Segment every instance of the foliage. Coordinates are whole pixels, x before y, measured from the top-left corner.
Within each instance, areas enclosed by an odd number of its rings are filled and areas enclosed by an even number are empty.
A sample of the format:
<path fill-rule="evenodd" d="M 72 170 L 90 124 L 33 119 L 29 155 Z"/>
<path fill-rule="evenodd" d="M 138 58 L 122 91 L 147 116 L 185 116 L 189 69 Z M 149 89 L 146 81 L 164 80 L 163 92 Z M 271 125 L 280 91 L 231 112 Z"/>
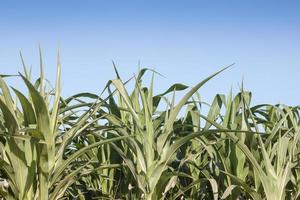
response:
<path fill-rule="evenodd" d="M 18 75 L 28 89 L 28 96 L 14 88 L 8 89 L 5 79 L 10 76 L 0 75 L 0 196 L 5 199 L 141 199 L 258 199 L 276 200 L 300 198 L 300 131 L 299 108 L 285 105 L 251 105 L 251 93 L 243 89 L 234 96 L 231 91 L 228 95 L 217 94 L 206 113 L 203 107 L 208 105 L 201 101 L 198 90 L 208 81 L 216 76 L 226 68 L 210 76 L 191 88 L 179 83 L 174 84 L 161 94 L 154 95 L 154 79 L 156 72 L 150 69 L 141 69 L 137 75 L 126 81 L 122 80 L 115 67 L 116 79 L 108 81 L 102 94 L 80 93 L 67 98 L 62 98 L 60 85 L 61 69 L 58 55 L 57 80 L 54 88 L 50 87 L 44 77 L 42 56 L 40 51 L 40 77 L 35 81 L 31 81 L 31 75 L 22 59 L 24 73 Z M 149 72 L 152 76 L 149 87 L 143 84 L 145 77 Z M 187 90 L 181 99 L 174 98 L 177 92 Z M 127 84 L 132 82 L 134 83 L 132 89 Z"/>

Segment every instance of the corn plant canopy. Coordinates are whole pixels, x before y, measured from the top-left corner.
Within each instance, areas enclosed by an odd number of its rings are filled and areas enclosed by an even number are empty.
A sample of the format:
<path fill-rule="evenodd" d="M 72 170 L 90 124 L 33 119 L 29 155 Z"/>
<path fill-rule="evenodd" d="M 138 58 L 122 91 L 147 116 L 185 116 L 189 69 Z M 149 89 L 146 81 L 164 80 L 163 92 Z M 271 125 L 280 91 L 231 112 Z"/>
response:
<path fill-rule="evenodd" d="M 166 199 L 254 199 L 279 200 L 288 199 L 295 200 L 300 198 L 300 124 L 299 107 L 295 106 L 263 104 L 259 105 L 251 105 L 252 93 L 241 88 L 237 94 L 216 94 L 211 104 L 203 102 L 200 97 L 202 87 L 217 76 L 221 76 L 226 67 L 204 79 L 193 87 L 180 83 L 175 83 L 161 93 L 155 94 L 155 76 L 160 74 L 153 70 L 145 68 L 129 79 L 122 79 L 114 63 L 116 77 L 108 81 L 101 94 L 95 94 L 84 91 L 66 98 L 61 97 L 61 67 L 59 53 L 57 57 L 57 76 L 54 89 L 45 78 L 42 54 L 40 49 L 40 76 L 34 81 L 22 57 L 23 72 L 16 75 L 0 75 L 0 198 L 11 200 L 106 199 L 143 199 L 147 200 Z M 19 78 L 27 88 L 27 92 L 8 85 L 6 79 Z M 180 99 L 174 97 L 179 91 L 185 93 Z M 150 74 L 150 85 L 143 84 Z"/>

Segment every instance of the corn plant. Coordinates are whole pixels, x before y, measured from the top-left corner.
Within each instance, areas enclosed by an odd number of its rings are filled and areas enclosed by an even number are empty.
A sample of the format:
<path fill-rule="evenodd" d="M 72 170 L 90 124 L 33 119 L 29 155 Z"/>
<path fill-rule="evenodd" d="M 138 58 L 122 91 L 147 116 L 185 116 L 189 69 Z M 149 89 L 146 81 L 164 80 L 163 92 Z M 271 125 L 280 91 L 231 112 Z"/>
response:
<path fill-rule="evenodd" d="M 30 82 L 30 75 L 24 65 L 25 75 L 19 74 L 27 87 L 30 95 L 27 97 L 17 89 L 13 88 L 21 108 L 20 110 L 16 100 L 14 101 L 10 91 L 2 77 L 0 81 L 1 94 L 0 98 L 1 120 L 0 168 L 3 175 L 4 181 L 9 184 L 1 188 L 0 193 L 5 199 L 57 199 L 62 197 L 68 188 L 77 178 L 77 176 L 88 174 L 95 169 L 90 167 L 89 161 L 82 162 L 78 162 L 78 158 L 92 149 L 104 144 L 119 140 L 121 137 L 98 141 L 82 148 L 70 155 L 65 155 L 67 147 L 71 144 L 74 138 L 84 133 L 95 121 L 92 117 L 100 106 L 99 103 L 95 103 L 90 109 L 80 116 L 71 127 L 65 127 L 63 123 L 64 119 L 63 113 L 60 113 L 60 79 L 61 69 L 59 60 L 57 66 L 57 77 L 56 86 L 54 91 L 46 92 L 42 62 L 41 58 L 41 74 L 35 85 Z"/>
<path fill-rule="evenodd" d="M 182 107 L 185 105 L 195 92 L 209 80 L 221 72 L 221 71 L 205 79 L 194 87 L 176 104 L 172 101 L 163 112 L 157 110 L 160 103 L 166 94 L 177 90 L 186 89 L 186 85 L 176 84 L 170 87 L 167 91 L 162 94 L 153 96 L 153 77 L 150 88 L 142 87 L 141 78 L 147 69 L 142 69 L 136 78 L 135 86 L 130 96 L 119 76 L 110 82 L 116 89 L 118 93 L 118 100 L 111 98 L 107 106 L 111 112 L 107 114 L 105 118 L 109 121 L 109 125 L 114 127 L 113 131 L 122 136 L 126 136 L 133 135 L 134 137 L 125 141 L 119 146 L 112 144 L 112 146 L 121 156 L 128 167 L 133 177 L 134 182 L 129 183 L 129 187 L 135 191 L 135 198 L 154 199 L 166 197 L 170 182 L 170 178 L 180 175 L 172 168 L 171 164 L 176 158 L 176 153 L 179 148 L 190 140 L 205 133 L 205 131 L 192 133 L 184 136 L 174 135 L 175 130 L 177 125 L 181 125 L 177 121 L 177 117 Z M 214 130 L 206 130 L 210 132 L 214 132 Z"/>
<path fill-rule="evenodd" d="M 229 143 L 235 144 L 226 150 L 227 144 L 223 144 L 225 149 L 219 148 L 219 153 L 224 153 L 219 158 L 225 158 L 225 161 L 222 160 L 224 172 L 233 180 L 229 182 L 235 183 L 238 187 L 242 188 L 254 199 L 260 199 L 264 197 L 267 199 L 285 199 L 290 192 L 286 190 L 288 182 L 292 180 L 291 174 L 293 170 L 299 170 L 295 167 L 300 163 L 297 157 L 298 153 L 299 139 L 298 125 L 296 121 L 298 117 L 294 111 L 297 109 L 284 106 L 284 110 L 279 107 L 267 106 L 272 111 L 272 115 L 280 113 L 280 117 L 276 118 L 273 121 L 269 119 L 264 119 L 255 115 L 258 114 L 268 118 L 270 114 L 258 109 L 266 105 L 259 105 L 251 109 L 249 107 L 249 95 L 244 92 L 239 98 L 242 105 L 241 109 L 234 109 L 233 116 L 237 114 L 237 110 L 241 110 L 241 115 L 237 115 L 242 120 L 241 123 L 233 124 L 235 130 L 240 125 L 241 130 L 252 131 L 254 133 L 245 135 L 244 133 L 235 134 L 229 133 L 225 133 L 225 138 L 230 139 Z M 209 114 L 208 117 L 203 117 L 209 123 L 222 130 L 231 121 L 225 116 L 221 123 L 215 123 L 213 118 L 209 119 Z M 237 105 L 234 99 L 233 105 L 229 106 L 230 110 Z M 248 181 L 253 182 L 253 187 L 249 187 Z M 226 151 L 229 156 L 226 165 Z M 295 192 L 293 198 L 299 197 Z M 262 128 L 265 134 L 260 134 Z M 233 163 L 235 168 L 229 168 Z M 248 173 L 251 166 L 252 173 Z M 247 164 L 245 158 L 249 159 Z M 230 158 L 232 154 L 235 158 Z M 259 127 L 260 123 L 264 126 Z M 228 162 L 232 163 L 229 166 Z"/>

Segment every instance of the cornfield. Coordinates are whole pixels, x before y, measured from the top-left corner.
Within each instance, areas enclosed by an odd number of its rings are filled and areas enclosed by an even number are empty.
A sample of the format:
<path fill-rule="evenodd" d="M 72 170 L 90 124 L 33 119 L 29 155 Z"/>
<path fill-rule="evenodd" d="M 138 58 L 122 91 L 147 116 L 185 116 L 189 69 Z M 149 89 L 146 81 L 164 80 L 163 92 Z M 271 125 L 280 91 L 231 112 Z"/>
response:
<path fill-rule="evenodd" d="M 273 104 L 251 105 L 251 93 L 242 87 L 237 94 L 217 94 L 209 105 L 200 99 L 199 89 L 216 76 L 222 76 L 221 72 L 226 68 L 206 78 L 191 88 L 183 84 L 173 84 L 164 93 L 154 94 L 154 79 L 159 74 L 150 68 L 140 69 L 136 75 L 128 79 L 122 79 L 115 66 L 116 78 L 108 81 L 101 94 L 83 92 L 64 99 L 61 95 L 61 67 L 58 55 L 56 84 L 53 88 L 45 79 L 42 56 L 40 56 L 40 76 L 34 80 L 21 55 L 23 66 L 23 72 L 18 74 L 16 78 L 21 79 L 29 93 L 8 86 L 7 79 L 12 78 L 8 75 L 0 75 L 0 198 L 10 200 L 16 199 L 20 200 L 93 199 L 143 199 L 147 200 L 166 199 L 178 200 L 189 199 L 256 199 L 276 200 L 291 199 L 300 199 L 300 124 L 299 107 Z M 146 74 L 150 75 L 150 84 L 145 85 Z M 179 99 L 174 96 L 179 92 L 185 94 Z"/>

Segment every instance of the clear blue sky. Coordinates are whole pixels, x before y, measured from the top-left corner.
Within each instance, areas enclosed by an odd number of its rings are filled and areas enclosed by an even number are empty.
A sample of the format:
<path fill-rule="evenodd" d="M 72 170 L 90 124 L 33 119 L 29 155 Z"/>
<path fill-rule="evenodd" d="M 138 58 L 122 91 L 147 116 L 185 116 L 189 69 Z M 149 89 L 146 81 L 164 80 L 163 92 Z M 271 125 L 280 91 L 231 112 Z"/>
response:
<path fill-rule="evenodd" d="M 201 90 L 204 98 L 209 100 L 214 93 L 227 93 L 232 86 L 236 91 L 243 78 L 246 89 L 253 91 L 255 103 L 283 103 L 296 105 L 300 103 L 299 81 L 300 69 L 300 4 L 296 1 L 227 1 L 223 0 L 217 1 L 114 1 L 73 1 L 51 1 L 47 3 L 40 1 L 1 1 L 0 6 L 0 73 L 15 73 L 22 69 L 18 53 L 22 49 L 27 65 L 33 64 L 33 70 L 38 71 L 38 43 L 42 45 L 47 76 L 53 80 L 55 72 L 55 57 L 57 48 L 61 48 L 61 53 L 63 69 L 63 92 L 64 96 L 83 91 L 98 92 L 102 90 L 107 80 L 114 77 L 111 60 L 115 61 L 122 75 L 127 78 L 137 71 L 139 59 L 142 67 L 153 67 L 167 78 L 157 78 L 157 90 L 161 91 L 174 82 L 181 82 L 192 85 L 219 69 L 232 63 L 236 63 L 234 67 L 213 80 Z"/>

